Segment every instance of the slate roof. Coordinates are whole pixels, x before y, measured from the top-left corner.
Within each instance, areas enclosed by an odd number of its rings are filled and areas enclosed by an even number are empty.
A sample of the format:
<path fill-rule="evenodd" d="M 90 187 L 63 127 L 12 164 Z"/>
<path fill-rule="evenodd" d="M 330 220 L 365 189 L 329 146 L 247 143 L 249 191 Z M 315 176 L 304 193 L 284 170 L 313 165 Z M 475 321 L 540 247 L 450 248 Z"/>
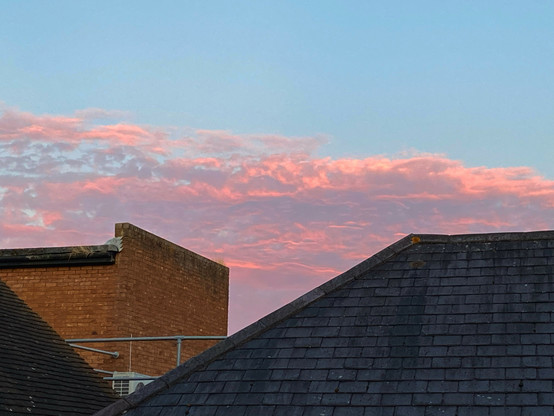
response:
<path fill-rule="evenodd" d="M 14 415 L 89 415 L 115 401 L 116 396 L 107 383 L 98 376 L 91 368 L 57 333 L 22 301 L 4 282 L 0 281 L 0 413 Z"/>
<path fill-rule="evenodd" d="M 350 270 L 248 327 L 173 370 L 141 390 L 99 412 L 98 416 L 126 415 L 131 416 L 209 415 L 366 416 L 441 416 L 552 415 L 554 403 L 553 381 L 554 377 L 554 231 L 471 235 L 410 235 Z"/>

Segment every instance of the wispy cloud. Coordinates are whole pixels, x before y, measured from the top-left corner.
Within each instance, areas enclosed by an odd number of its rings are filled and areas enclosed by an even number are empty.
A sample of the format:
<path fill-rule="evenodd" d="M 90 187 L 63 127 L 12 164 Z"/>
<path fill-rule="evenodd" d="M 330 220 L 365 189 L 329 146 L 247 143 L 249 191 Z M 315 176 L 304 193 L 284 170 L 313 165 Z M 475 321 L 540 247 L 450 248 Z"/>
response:
<path fill-rule="evenodd" d="M 355 159 L 334 159 L 314 156 L 326 139 L 317 137 L 285 137 L 274 135 L 241 135 L 226 131 L 164 128 L 132 124 L 113 118 L 126 117 L 124 113 L 95 109 L 79 111 L 70 116 L 36 115 L 6 108 L 0 118 L 0 246 L 5 248 L 43 245 L 98 244 L 111 237 L 114 222 L 129 221 L 202 254 L 225 261 L 231 268 L 231 327 L 233 331 L 369 256 L 377 250 L 410 232 L 455 233 L 543 229 L 554 227 L 554 181 L 546 179 L 528 167 L 493 168 L 471 167 L 442 155 L 412 153 L 396 157 L 375 156 Z"/>

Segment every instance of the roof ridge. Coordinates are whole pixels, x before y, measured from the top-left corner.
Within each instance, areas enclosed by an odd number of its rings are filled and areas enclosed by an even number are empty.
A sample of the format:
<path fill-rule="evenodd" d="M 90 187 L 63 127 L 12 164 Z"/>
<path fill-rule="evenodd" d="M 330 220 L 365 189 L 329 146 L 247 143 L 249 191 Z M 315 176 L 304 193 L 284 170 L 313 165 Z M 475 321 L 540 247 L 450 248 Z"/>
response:
<path fill-rule="evenodd" d="M 450 235 L 440 234 L 416 234 L 422 240 L 420 241 L 426 243 L 449 243 L 472 242 L 487 242 L 510 241 L 522 241 L 537 240 L 550 239 L 554 238 L 554 230 L 544 230 L 542 231 L 512 232 L 482 233 L 464 234 L 454 234 Z"/>
<path fill-rule="evenodd" d="M 215 360 L 221 355 L 234 348 L 247 342 L 315 301 L 355 279 L 370 269 L 387 260 L 398 253 L 419 241 L 413 234 L 409 234 L 343 273 L 317 287 L 282 307 L 251 324 L 165 374 L 136 392 L 111 404 L 98 412 L 93 416 L 112 416 L 134 407 L 156 394 L 170 387 L 183 378 L 204 367 Z"/>

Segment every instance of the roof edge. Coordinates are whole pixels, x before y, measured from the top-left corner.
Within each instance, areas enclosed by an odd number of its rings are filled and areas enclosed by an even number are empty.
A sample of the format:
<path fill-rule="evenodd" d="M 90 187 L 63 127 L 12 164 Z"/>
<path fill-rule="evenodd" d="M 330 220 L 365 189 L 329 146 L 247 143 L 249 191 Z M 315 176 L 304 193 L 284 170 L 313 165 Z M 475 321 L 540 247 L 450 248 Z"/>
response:
<path fill-rule="evenodd" d="M 420 238 L 422 243 L 460 243 L 483 242 L 517 241 L 525 241 L 551 239 L 554 238 L 554 230 L 545 230 L 543 231 L 509 232 L 493 233 L 458 234 L 449 235 L 437 234 L 416 234 L 417 238 Z"/>
<path fill-rule="evenodd" d="M 121 414 L 125 411 L 135 407 L 156 394 L 170 387 L 181 379 L 206 366 L 217 359 L 221 355 L 234 348 L 247 342 L 264 331 L 274 326 L 315 301 L 355 279 L 370 269 L 387 260 L 398 253 L 414 244 L 413 234 L 410 234 L 382 250 L 343 273 L 319 286 L 273 312 L 251 324 L 165 374 L 153 382 L 127 397 L 123 398 L 94 414 L 94 416 L 113 416 Z"/>
<path fill-rule="evenodd" d="M 104 245 L 82 246 L 55 247 L 39 248 L 7 249 L 0 250 L 0 269 L 13 268 L 23 268 L 44 267 L 67 266 L 100 265 L 112 264 L 115 263 L 115 256 L 120 250 L 116 244 L 105 244 Z"/>

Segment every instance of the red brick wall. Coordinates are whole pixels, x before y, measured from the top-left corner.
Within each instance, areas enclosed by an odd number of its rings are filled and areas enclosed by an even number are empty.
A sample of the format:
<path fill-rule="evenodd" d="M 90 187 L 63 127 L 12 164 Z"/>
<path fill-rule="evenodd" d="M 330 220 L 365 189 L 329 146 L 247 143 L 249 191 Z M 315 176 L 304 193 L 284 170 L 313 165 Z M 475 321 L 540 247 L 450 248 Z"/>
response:
<path fill-rule="evenodd" d="M 177 335 L 226 335 L 228 319 L 228 268 L 216 263 L 127 223 L 116 224 L 116 237 L 122 237 L 123 247 L 114 265 L 7 269 L 0 270 L 0 277 L 34 310 L 38 313 L 65 338 L 143 337 Z M 93 343 L 83 345 L 121 353 L 119 358 L 78 350 L 85 359 L 95 368 L 111 371 L 132 371 L 152 375 L 159 375 L 176 366 L 176 341 L 149 341 L 145 342 L 99 344 Z M 217 341 L 182 341 L 182 361 L 201 352 Z"/>
<path fill-rule="evenodd" d="M 0 278 L 7 283 L 9 287 L 64 338 L 92 338 L 115 337 L 113 317 L 115 309 L 116 289 L 116 269 L 112 266 L 78 266 L 70 267 L 26 268 L 0 270 Z M 106 356 L 88 353 L 78 350 L 94 369 L 103 364 Z M 98 343 L 95 347 L 102 348 Z"/>
<path fill-rule="evenodd" d="M 119 270 L 116 308 L 117 322 L 117 331 L 125 336 L 208 335 L 226 335 L 228 320 L 228 268 L 129 224 L 116 224 L 116 237 L 122 237 L 123 247 L 117 262 Z M 176 366 L 176 341 L 167 342 L 133 342 L 132 367 L 133 371 L 151 374 L 150 368 L 157 368 L 162 362 L 164 371 Z M 182 359 L 191 358 L 216 342 L 214 341 L 184 341 L 182 347 Z M 151 354 L 155 348 L 157 354 Z"/>

